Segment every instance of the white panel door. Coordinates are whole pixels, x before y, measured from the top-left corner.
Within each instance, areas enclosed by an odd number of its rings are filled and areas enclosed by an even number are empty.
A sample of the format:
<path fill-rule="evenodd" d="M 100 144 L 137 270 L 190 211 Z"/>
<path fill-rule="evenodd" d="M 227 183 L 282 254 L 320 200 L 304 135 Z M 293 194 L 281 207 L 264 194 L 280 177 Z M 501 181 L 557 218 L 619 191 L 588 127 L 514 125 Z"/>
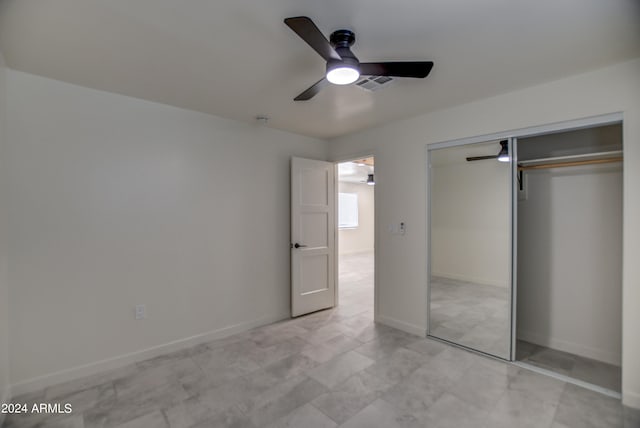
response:
<path fill-rule="evenodd" d="M 294 317 L 335 306 L 335 190 L 334 167 L 332 163 L 293 157 L 291 164 L 291 213 L 292 313 Z"/>

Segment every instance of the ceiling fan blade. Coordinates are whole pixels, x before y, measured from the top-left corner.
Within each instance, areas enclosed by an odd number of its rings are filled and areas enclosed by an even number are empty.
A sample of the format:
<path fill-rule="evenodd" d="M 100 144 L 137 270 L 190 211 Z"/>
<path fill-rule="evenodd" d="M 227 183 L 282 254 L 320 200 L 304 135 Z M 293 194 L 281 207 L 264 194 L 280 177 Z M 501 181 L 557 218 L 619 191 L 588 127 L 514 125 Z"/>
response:
<path fill-rule="evenodd" d="M 482 156 L 468 157 L 465 159 L 468 161 L 474 161 L 490 159 L 497 159 L 498 157 L 498 155 L 490 155 L 486 156 Z"/>
<path fill-rule="evenodd" d="M 310 99 L 316 95 L 322 89 L 329 83 L 324 77 L 303 92 L 293 99 L 296 101 L 305 101 Z"/>
<path fill-rule="evenodd" d="M 360 70 L 362 75 L 385 76 L 400 77 L 423 78 L 427 77 L 433 66 L 433 62 L 429 61 L 425 61 L 421 62 L 392 62 L 370 63 L 360 63 Z"/>
<path fill-rule="evenodd" d="M 285 18 L 284 23 L 289 27 L 321 56 L 327 61 L 332 60 L 341 60 L 341 58 L 326 38 L 309 17 L 301 16 L 299 17 L 295 17 Z"/>

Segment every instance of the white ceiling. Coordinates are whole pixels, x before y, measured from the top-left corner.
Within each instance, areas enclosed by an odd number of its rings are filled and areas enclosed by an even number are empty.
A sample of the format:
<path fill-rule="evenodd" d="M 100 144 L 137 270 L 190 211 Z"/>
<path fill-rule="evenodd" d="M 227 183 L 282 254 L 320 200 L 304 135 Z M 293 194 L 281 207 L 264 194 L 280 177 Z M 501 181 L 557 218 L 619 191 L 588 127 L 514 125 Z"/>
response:
<path fill-rule="evenodd" d="M 367 0 L 212 0 L 0 0 L 0 48 L 11 68 L 67 82 L 250 122 L 258 115 L 268 115 L 269 126 L 317 137 L 330 138 L 400 119 L 556 79 L 640 56 L 640 2 L 636 0 L 455 0 L 396 0 L 378 3 Z M 330 87 L 308 102 L 293 102 L 294 97 L 324 75 L 324 61 L 283 23 L 285 16 L 309 15 L 326 35 L 342 27 L 355 31 L 357 39 L 353 50 L 361 61 L 410 60 L 433 60 L 436 66 L 426 80 L 400 79 L 391 86 L 372 93 L 356 87 Z"/>

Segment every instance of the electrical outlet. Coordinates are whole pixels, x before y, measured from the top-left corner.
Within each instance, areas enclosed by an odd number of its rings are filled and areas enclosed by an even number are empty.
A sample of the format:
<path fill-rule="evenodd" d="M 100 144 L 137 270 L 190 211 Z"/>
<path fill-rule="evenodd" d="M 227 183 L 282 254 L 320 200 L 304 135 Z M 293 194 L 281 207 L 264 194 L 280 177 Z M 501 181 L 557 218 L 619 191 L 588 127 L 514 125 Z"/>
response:
<path fill-rule="evenodd" d="M 135 319 L 138 320 L 145 319 L 146 317 L 146 308 L 144 304 L 140 304 L 135 306 Z"/>

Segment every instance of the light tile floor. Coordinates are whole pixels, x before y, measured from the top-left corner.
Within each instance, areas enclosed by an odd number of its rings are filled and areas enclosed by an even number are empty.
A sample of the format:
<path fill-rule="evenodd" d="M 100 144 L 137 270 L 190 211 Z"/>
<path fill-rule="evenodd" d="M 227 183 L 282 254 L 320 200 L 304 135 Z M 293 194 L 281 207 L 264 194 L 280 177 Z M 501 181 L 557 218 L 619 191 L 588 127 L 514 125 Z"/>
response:
<path fill-rule="evenodd" d="M 42 391 L 16 398 L 15 402 L 50 402 L 71 403 L 75 411 L 70 415 L 49 416 L 33 415 L 9 416 L 6 427 L 64 427 L 175 428 L 208 427 L 281 428 L 381 427 L 387 428 L 430 427 L 555 427 L 640 427 L 640 411 L 623 408 L 619 401 L 518 367 L 373 323 L 370 306 L 353 297 L 355 309 L 347 304 L 351 290 L 342 287 L 346 294 L 339 308 L 281 322 L 90 377 L 50 387 Z M 352 273 L 342 272 L 345 278 Z"/>
<path fill-rule="evenodd" d="M 618 392 L 621 392 L 621 369 L 620 367 L 573 354 L 541 346 L 524 341 L 518 340 L 516 346 L 516 350 L 517 360 L 576 379 Z"/>
<path fill-rule="evenodd" d="M 508 359 L 510 349 L 509 292 L 506 288 L 477 284 L 433 276 L 431 283 L 431 335 L 500 357 Z M 615 391 L 621 392 L 621 371 L 620 367 L 604 363 L 583 357 L 518 340 L 516 348 L 517 360 L 545 369 Z"/>
<path fill-rule="evenodd" d="M 510 354 L 510 326 L 510 295 L 509 288 L 479 284 L 434 276 L 431 279 L 430 304 L 430 335 L 466 346 L 501 358 L 508 359 Z"/>

